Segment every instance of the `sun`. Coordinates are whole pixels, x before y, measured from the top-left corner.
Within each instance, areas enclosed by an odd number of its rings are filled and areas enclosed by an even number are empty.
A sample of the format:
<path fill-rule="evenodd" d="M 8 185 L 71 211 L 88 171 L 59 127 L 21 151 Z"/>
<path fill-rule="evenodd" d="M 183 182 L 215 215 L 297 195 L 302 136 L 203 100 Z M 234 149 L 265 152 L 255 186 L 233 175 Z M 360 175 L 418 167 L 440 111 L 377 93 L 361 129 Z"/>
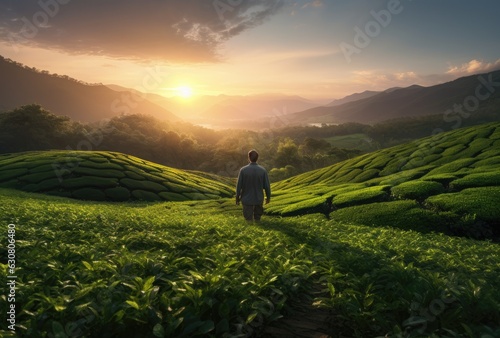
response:
<path fill-rule="evenodd" d="M 175 89 L 177 96 L 179 96 L 183 98 L 189 98 L 193 95 L 191 87 L 187 86 L 179 86 L 175 88 Z"/>

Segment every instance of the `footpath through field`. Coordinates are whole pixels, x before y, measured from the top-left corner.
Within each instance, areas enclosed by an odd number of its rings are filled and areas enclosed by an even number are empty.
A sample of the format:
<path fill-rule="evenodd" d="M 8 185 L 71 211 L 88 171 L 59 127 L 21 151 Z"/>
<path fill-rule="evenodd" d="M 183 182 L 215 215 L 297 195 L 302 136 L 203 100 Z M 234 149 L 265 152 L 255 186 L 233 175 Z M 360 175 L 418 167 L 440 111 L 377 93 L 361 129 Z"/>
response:
<path fill-rule="evenodd" d="M 321 290 L 320 284 L 315 284 L 312 290 L 309 294 L 303 294 L 298 298 L 291 301 L 291 313 L 276 321 L 267 326 L 260 336 L 266 338 L 328 338 L 332 336 L 327 332 L 331 332 L 331 328 L 330 324 L 332 318 L 330 310 L 313 305 L 315 297 L 325 296 L 325 292 Z"/>

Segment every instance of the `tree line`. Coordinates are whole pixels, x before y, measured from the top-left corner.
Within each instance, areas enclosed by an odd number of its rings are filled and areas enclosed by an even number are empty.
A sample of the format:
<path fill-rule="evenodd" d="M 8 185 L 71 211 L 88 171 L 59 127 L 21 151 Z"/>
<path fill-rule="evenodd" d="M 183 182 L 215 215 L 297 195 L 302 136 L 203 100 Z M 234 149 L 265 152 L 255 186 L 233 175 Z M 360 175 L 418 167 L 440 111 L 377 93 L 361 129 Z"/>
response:
<path fill-rule="evenodd" d="M 235 176 L 241 166 L 246 164 L 246 155 L 249 149 L 256 148 L 261 154 L 260 163 L 268 169 L 272 180 L 280 180 L 296 174 L 330 165 L 363 154 L 362 150 L 337 147 L 327 140 L 333 136 L 363 134 L 370 139 L 373 149 L 383 148 L 431 135 L 432 131 L 440 126 L 444 128 L 442 116 L 431 116 L 393 120 L 371 126 L 357 123 L 348 123 L 340 125 L 306 126 L 291 126 L 265 131 L 238 130 L 234 129 L 217 131 L 184 122 L 162 121 L 147 115 L 121 115 L 108 120 L 92 124 L 84 124 L 74 121 L 67 117 L 54 115 L 37 104 L 30 104 L 0 114 L 0 153 L 8 153 L 37 150 L 61 149 L 72 150 L 94 150 L 117 151 L 176 168 L 208 172 L 231 177 Z M 497 111 L 469 118 L 463 126 L 490 121 L 499 120 Z"/>
<path fill-rule="evenodd" d="M 37 69 L 36 67 L 30 67 L 14 60 L 7 58 L 4 57 L 0 55 L 0 62 L 4 62 L 15 65 L 24 69 L 32 72 L 38 74 L 48 75 L 54 78 L 58 78 L 74 82 L 80 84 L 88 86 L 102 86 L 102 83 L 91 83 L 76 79 L 66 75 L 62 75 L 54 73 L 52 75 L 49 71 Z"/>

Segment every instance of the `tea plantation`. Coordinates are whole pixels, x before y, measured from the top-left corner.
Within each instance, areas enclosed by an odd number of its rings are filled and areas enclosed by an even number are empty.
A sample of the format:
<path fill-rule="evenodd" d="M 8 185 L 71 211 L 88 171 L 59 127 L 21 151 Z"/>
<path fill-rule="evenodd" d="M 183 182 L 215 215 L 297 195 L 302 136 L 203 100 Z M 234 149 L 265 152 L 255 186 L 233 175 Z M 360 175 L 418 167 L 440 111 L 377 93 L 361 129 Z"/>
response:
<path fill-rule="evenodd" d="M 331 337 L 500 337 L 500 247 L 495 240 L 498 233 L 500 190 L 498 171 L 500 164 L 500 122 L 445 133 L 410 144 L 382 150 L 273 184 L 274 196 L 261 223 L 247 225 L 234 201 L 234 181 L 211 175 L 172 169 L 123 154 L 104 152 L 35 152 L 0 156 L 0 223 L 3 229 L 0 268 L 4 282 L 11 273 L 8 263 L 7 236 L 9 223 L 15 225 L 15 302 L 8 301 L 6 288 L 2 289 L 0 337 L 261 337 L 267 325 L 296 312 L 294 300 L 318 287 L 324 291 L 311 302 L 330 311 L 329 325 Z M 7 311 L 15 303 L 15 332 L 8 328 Z"/>
<path fill-rule="evenodd" d="M 470 236 L 480 239 L 498 239 L 500 235 L 500 151 L 500 123 L 491 123 L 441 134 L 411 143 L 371 153 L 328 167 L 296 176 L 273 185 L 274 202 L 266 209 L 269 214 L 287 216 L 319 212 L 339 222 L 373 225 L 386 225 L 423 231 L 442 231 L 453 234 Z"/>
<path fill-rule="evenodd" d="M 111 152 L 56 151 L 46 152 L 29 152 L 18 154 L 11 154 L 0 156 L 0 187 L 12 188 L 30 192 L 34 192 L 86 200 L 103 201 L 131 201 L 135 200 L 156 201 L 178 201 L 212 199 L 232 196 L 234 188 L 231 180 L 205 174 L 188 172 L 167 167 L 124 154 Z"/>

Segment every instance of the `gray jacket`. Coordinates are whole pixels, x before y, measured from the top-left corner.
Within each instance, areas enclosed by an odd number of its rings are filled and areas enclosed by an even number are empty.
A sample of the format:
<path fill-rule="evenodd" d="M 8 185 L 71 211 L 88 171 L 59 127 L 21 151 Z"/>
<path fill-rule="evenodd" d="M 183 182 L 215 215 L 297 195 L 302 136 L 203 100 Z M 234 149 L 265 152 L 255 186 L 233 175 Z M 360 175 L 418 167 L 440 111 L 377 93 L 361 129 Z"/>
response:
<path fill-rule="evenodd" d="M 265 190 L 267 199 L 270 199 L 271 195 L 270 183 L 266 169 L 256 163 L 252 162 L 246 166 L 242 167 L 239 173 L 236 190 L 236 199 L 245 205 L 259 205 L 263 204 L 264 198 L 263 190 Z"/>

